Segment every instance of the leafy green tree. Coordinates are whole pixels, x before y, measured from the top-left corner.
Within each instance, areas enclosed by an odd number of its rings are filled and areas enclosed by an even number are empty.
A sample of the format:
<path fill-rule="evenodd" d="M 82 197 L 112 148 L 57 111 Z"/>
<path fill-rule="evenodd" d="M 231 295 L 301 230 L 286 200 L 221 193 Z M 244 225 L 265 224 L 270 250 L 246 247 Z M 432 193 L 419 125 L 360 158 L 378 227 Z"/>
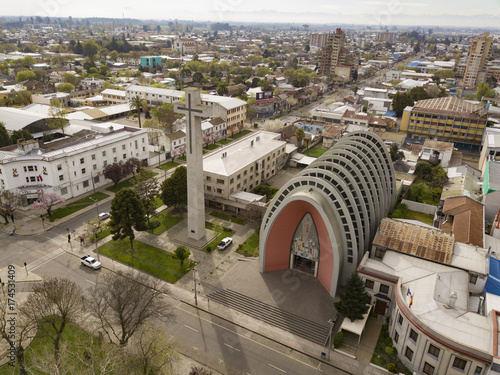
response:
<path fill-rule="evenodd" d="M 476 99 L 478 100 L 482 100 L 484 96 L 485 97 L 494 98 L 496 94 L 494 90 L 489 88 L 489 84 L 481 82 L 478 86 L 476 92 Z"/>
<path fill-rule="evenodd" d="M 421 100 L 429 99 L 431 97 L 430 96 L 426 90 L 422 87 L 415 87 L 411 89 L 410 88 L 409 92 L 414 102 Z"/>
<path fill-rule="evenodd" d="M 64 73 L 62 78 L 62 82 L 65 83 L 69 83 L 73 85 L 73 86 L 77 86 L 80 82 L 80 78 L 71 73 Z"/>
<path fill-rule="evenodd" d="M 187 168 L 183 166 L 179 166 L 175 171 L 170 178 L 166 179 L 162 184 L 161 189 L 161 198 L 165 205 L 169 207 L 174 207 L 180 209 L 187 205 Z"/>
<path fill-rule="evenodd" d="M 156 213 L 156 199 L 159 194 L 159 187 L 157 179 L 155 177 L 155 173 L 148 169 L 144 167 L 142 167 L 137 175 L 131 179 L 133 185 L 133 189 L 138 193 L 143 203 L 147 219 L 148 225 L 150 222 L 150 217 Z"/>
<path fill-rule="evenodd" d="M 131 252 L 134 253 L 133 241 L 135 238 L 134 230 L 144 230 L 146 226 L 145 210 L 139 194 L 130 188 L 124 188 L 117 192 L 111 203 L 111 218 L 109 225 L 114 240 L 129 238 L 131 247 Z"/>
<path fill-rule="evenodd" d="M 401 117 L 403 113 L 405 108 L 408 106 L 412 106 L 414 105 L 414 101 L 412 97 L 409 93 L 399 93 L 399 92 L 394 95 L 393 99 L 392 104 L 393 109 L 398 117 Z"/>
<path fill-rule="evenodd" d="M 136 97 L 133 97 L 129 105 L 131 110 L 135 110 L 138 116 L 139 126 L 140 129 L 141 127 L 141 121 L 140 114 L 141 110 L 146 110 L 147 108 L 147 101 L 139 96 L 134 96 Z"/>
<path fill-rule="evenodd" d="M 99 49 L 99 46 L 94 40 L 90 39 L 84 42 L 82 46 L 83 48 L 83 54 L 84 56 L 93 58 L 97 53 Z"/>
<path fill-rule="evenodd" d="M 434 165 L 428 162 L 421 161 L 418 162 L 414 173 L 417 179 L 429 184 L 430 188 L 442 188 L 448 182 L 448 178 L 447 173 L 443 167 L 440 164 Z"/>
<path fill-rule="evenodd" d="M 4 123 L 0 121 L 0 147 L 3 147 L 11 145 L 11 137 L 8 132 L 5 126 L 5 123 Z"/>
<path fill-rule="evenodd" d="M 355 272 L 353 272 L 346 281 L 344 288 L 340 291 L 340 300 L 334 303 L 335 309 L 341 314 L 352 321 L 363 319 L 363 314 L 367 313 L 369 309 L 367 302 L 369 298 L 369 294 L 366 292 L 364 283 L 360 276 Z"/>
<path fill-rule="evenodd" d="M 194 82 L 201 83 L 203 79 L 203 73 L 199 72 L 195 72 L 192 77 Z"/>
<path fill-rule="evenodd" d="M 61 83 L 56 86 L 56 91 L 60 92 L 64 92 L 69 93 L 75 90 L 75 86 L 73 84 L 69 83 Z"/>
<path fill-rule="evenodd" d="M 29 70 L 22 70 L 18 72 L 16 76 L 16 81 L 20 82 L 23 81 L 32 80 L 36 80 L 37 76 L 36 75 L 33 71 Z"/>
<path fill-rule="evenodd" d="M 184 259 L 185 261 L 188 257 L 189 259 L 190 254 L 189 250 L 184 246 L 179 246 L 175 249 L 174 253 L 176 258 L 179 259 L 181 266 L 183 265 Z"/>
<path fill-rule="evenodd" d="M 22 129 L 20 130 L 16 130 L 12 132 L 11 139 L 11 144 L 17 144 L 19 139 L 28 140 L 33 139 L 33 137 L 31 133 L 26 129 Z"/>
<path fill-rule="evenodd" d="M 392 144 L 389 150 L 391 158 L 391 159 L 393 162 L 395 161 L 404 159 L 405 157 L 404 153 L 401 151 L 399 149 L 397 144 Z"/>
<path fill-rule="evenodd" d="M 173 104 L 167 103 L 162 103 L 161 106 L 157 107 L 152 110 L 153 116 L 158 122 L 159 126 L 163 128 L 166 133 L 171 133 L 174 122 L 179 118 L 177 114 L 174 110 Z"/>
<path fill-rule="evenodd" d="M 302 128 L 298 127 L 296 131 L 295 135 L 297 139 L 298 145 L 298 147 L 301 147 L 303 139 L 304 139 L 305 135 L 304 130 Z"/>
<path fill-rule="evenodd" d="M 228 86 L 227 82 L 220 82 L 216 89 L 218 95 L 222 96 L 228 93 Z"/>

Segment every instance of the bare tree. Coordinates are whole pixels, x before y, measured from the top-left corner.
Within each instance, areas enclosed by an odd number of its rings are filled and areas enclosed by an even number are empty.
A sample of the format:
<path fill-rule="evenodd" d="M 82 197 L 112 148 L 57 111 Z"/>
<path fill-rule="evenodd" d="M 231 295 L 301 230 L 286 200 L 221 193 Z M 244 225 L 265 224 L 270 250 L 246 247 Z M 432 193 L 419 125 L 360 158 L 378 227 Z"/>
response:
<path fill-rule="evenodd" d="M 131 357 L 131 365 L 133 373 L 137 374 L 152 375 L 167 375 L 172 373 L 173 363 L 178 357 L 175 351 L 175 344 L 165 339 L 165 335 L 161 332 L 160 327 L 146 325 L 141 329 L 139 334 L 136 339 L 132 341 L 133 345 L 130 346 L 128 352 Z"/>
<path fill-rule="evenodd" d="M 13 214 L 15 210 L 21 203 L 20 195 L 16 193 L 6 190 L 2 190 L 0 193 L 0 214 L 4 219 L 6 224 L 8 221 L 8 217 Z"/>
<path fill-rule="evenodd" d="M 9 304 L 9 295 L 13 289 L 10 288 L 12 284 L 4 285 L 2 282 L 0 296 L 0 339 L 5 341 L 9 348 L 7 356 L 11 362 L 17 361 L 20 375 L 27 375 L 25 357 L 26 348 L 29 344 L 36 333 L 36 324 L 26 318 L 25 314 L 8 315 L 17 309 L 14 304 Z"/>
<path fill-rule="evenodd" d="M 57 278 L 49 278 L 34 286 L 33 290 L 28 297 L 25 304 L 20 307 L 19 311 L 26 316 L 29 321 L 37 326 L 39 336 L 48 336 L 52 341 L 54 346 L 54 358 L 57 369 L 59 367 L 59 355 L 61 339 L 63 333 L 68 323 L 76 322 L 81 318 L 84 308 L 83 292 L 81 288 L 73 282 L 67 279 Z"/>
<path fill-rule="evenodd" d="M 107 335 L 110 341 L 117 340 L 121 346 L 126 346 L 130 338 L 145 324 L 154 319 L 158 319 L 167 322 L 172 320 L 173 316 L 165 299 L 165 291 L 161 286 L 160 281 L 138 273 L 128 272 L 124 273 L 113 274 L 106 276 L 105 282 L 96 287 L 90 296 L 89 304 L 92 315 L 98 319 L 101 327 Z"/>

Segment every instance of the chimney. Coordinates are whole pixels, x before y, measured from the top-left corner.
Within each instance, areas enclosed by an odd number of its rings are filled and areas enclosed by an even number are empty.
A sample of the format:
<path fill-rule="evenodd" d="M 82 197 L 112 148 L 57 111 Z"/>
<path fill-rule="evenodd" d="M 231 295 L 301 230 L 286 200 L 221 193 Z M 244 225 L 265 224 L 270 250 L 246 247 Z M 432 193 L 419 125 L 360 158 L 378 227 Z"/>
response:
<path fill-rule="evenodd" d="M 457 293 L 458 292 L 454 291 L 450 294 L 448 306 L 451 308 L 455 308 L 457 297 Z"/>
<path fill-rule="evenodd" d="M 225 158 L 227 156 L 227 152 L 223 152 L 221 158 Z"/>
<path fill-rule="evenodd" d="M 250 145 L 252 148 L 254 145 L 254 140 L 251 140 Z"/>

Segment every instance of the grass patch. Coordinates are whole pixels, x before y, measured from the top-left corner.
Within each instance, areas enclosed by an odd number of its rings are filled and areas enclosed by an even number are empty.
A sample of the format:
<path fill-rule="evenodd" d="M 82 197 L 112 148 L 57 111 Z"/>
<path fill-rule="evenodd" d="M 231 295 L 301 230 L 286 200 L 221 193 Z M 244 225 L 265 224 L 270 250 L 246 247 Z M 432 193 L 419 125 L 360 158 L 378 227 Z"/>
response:
<path fill-rule="evenodd" d="M 178 160 L 186 161 L 186 159 L 187 161 L 186 156 L 180 156 L 182 157 L 178 157 Z"/>
<path fill-rule="evenodd" d="M 234 141 L 235 140 L 245 136 L 246 135 L 250 133 L 251 133 L 251 131 L 247 129 L 245 129 L 240 132 L 236 133 L 233 133 L 232 137 Z"/>
<path fill-rule="evenodd" d="M 102 345 L 102 340 L 92 335 L 83 329 L 69 322 L 64 330 L 62 335 L 61 344 L 67 345 L 65 352 L 68 353 L 66 358 L 71 367 L 79 373 L 84 373 L 89 368 L 83 365 L 81 361 L 75 356 L 78 355 L 83 357 L 84 347 L 92 341 L 97 349 Z M 36 336 L 28 347 L 25 352 L 25 357 L 26 365 L 29 370 L 28 373 L 39 374 L 49 373 L 39 371 L 34 368 L 35 362 L 40 364 L 40 358 L 51 356 L 47 363 L 53 358 L 53 342 L 48 336 Z M 4 375 L 19 374 L 18 367 L 14 368 L 7 363 L 0 367 L 0 374 Z"/>
<path fill-rule="evenodd" d="M 60 219 L 89 206 L 93 204 L 95 200 L 100 201 L 110 196 L 102 192 L 98 192 L 87 197 L 81 199 L 72 203 L 68 204 L 64 207 L 59 208 L 53 211 L 51 216 L 49 219 L 52 223 L 56 219 Z"/>
<path fill-rule="evenodd" d="M 150 219 L 150 222 L 159 222 L 159 226 L 155 227 L 152 232 L 153 234 L 158 235 L 162 234 L 164 232 L 178 223 L 184 219 L 181 217 L 171 215 L 165 210 L 163 211 L 158 214 L 158 215 L 153 218 Z"/>
<path fill-rule="evenodd" d="M 214 150 L 220 147 L 220 145 L 216 144 L 211 144 L 206 147 L 209 150 Z"/>
<path fill-rule="evenodd" d="M 433 226 L 434 222 L 434 215 L 431 215 L 418 212 L 409 210 L 408 211 L 406 215 L 406 219 L 417 220 L 429 225 Z"/>
<path fill-rule="evenodd" d="M 253 193 L 256 194 L 261 195 L 265 195 L 268 202 L 272 199 L 279 190 L 279 189 L 264 185 L 259 185 L 254 188 Z"/>
<path fill-rule="evenodd" d="M 225 145 L 233 141 L 232 139 L 222 139 L 217 142 L 220 144 Z"/>
<path fill-rule="evenodd" d="M 108 257 L 135 268 L 173 284 L 179 280 L 182 276 L 190 270 L 189 262 L 185 262 L 182 266 L 179 260 L 174 257 L 174 255 L 166 251 L 141 242 L 134 240 L 134 247 L 135 251 L 132 255 L 130 248 L 130 242 L 128 238 L 123 240 L 112 241 L 105 244 L 99 248 L 100 254 Z"/>
<path fill-rule="evenodd" d="M 241 225 L 245 225 L 246 223 L 246 221 L 242 219 L 232 215 L 229 215 L 225 213 L 216 211 L 212 211 L 210 214 L 210 216 L 212 216 L 222 220 L 228 221 Z"/>
<path fill-rule="evenodd" d="M 326 148 L 318 147 L 314 147 L 302 152 L 305 155 L 318 158 L 319 157 L 324 154 L 327 150 Z"/>
<path fill-rule="evenodd" d="M 130 188 L 132 185 L 130 179 L 128 179 L 120 182 L 115 186 L 108 187 L 106 190 L 116 193 L 120 190 L 124 188 Z"/>
<path fill-rule="evenodd" d="M 160 165 L 160 167 L 159 168 L 163 170 L 169 170 L 176 167 L 181 164 L 174 162 L 171 161 Z"/>
<path fill-rule="evenodd" d="M 257 230 L 244 242 L 238 246 L 237 252 L 245 256 L 250 256 L 255 257 L 259 256 L 259 230 Z"/>
<path fill-rule="evenodd" d="M 215 250 L 218 244 L 223 238 L 232 236 L 233 233 L 234 235 L 234 231 L 229 228 L 223 227 L 222 228 L 222 232 L 218 232 L 221 233 L 202 250 L 210 253 L 211 251 Z M 214 230 L 214 224 L 209 222 L 205 222 L 205 226 L 207 229 Z"/>
<path fill-rule="evenodd" d="M 389 364 L 392 363 L 396 365 L 397 372 L 409 375 L 413 374 L 402 364 L 397 357 L 397 350 L 393 346 L 392 339 L 390 339 L 388 332 L 388 325 L 384 324 L 382 327 L 371 361 L 373 363 L 377 365 L 386 369 Z"/>

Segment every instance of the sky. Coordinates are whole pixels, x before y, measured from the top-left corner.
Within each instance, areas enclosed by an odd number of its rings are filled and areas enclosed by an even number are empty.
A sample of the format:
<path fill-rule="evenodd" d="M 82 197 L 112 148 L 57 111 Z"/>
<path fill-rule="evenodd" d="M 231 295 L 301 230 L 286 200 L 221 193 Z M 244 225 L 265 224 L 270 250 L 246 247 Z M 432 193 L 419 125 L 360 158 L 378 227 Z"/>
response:
<path fill-rule="evenodd" d="M 484 27 L 500 27 L 500 0 L 348 0 L 276 0 L 272 1 L 256 0 L 225 0 L 153 1 L 145 2 L 134 0 L 32 0 L 10 1 L 4 0 L 0 10 L 0 14 L 12 16 L 73 17 L 97 17 L 151 19 L 164 20 L 203 20 L 217 22 L 234 22 L 305 23 L 309 24 L 322 23 L 348 23 L 390 27 L 396 25 L 430 25 Z"/>

